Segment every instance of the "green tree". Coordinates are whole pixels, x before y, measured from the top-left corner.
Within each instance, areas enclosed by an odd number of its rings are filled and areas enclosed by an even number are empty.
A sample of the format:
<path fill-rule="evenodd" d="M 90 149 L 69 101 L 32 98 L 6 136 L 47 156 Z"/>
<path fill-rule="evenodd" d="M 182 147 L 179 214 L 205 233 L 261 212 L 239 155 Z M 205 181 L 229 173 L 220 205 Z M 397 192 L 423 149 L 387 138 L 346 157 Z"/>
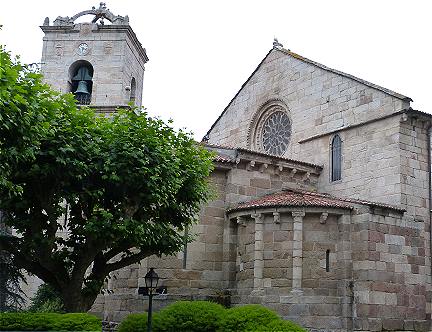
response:
<path fill-rule="evenodd" d="M 86 311 L 91 307 L 109 273 L 139 261 L 150 255 L 172 254 L 180 250 L 184 243 L 183 230 L 194 221 L 201 206 L 209 197 L 208 177 L 212 169 L 211 154 L 196 143 L 187 132 L 176 131 L 160 120 L 136 111 L 122 111 L 109 118 L 97 115 L 89 109 L 78 109 L 71 95 L 60 95 L 41 82 L 41 76 L 28 70 L 1 48 L 0 69 L 0 210 L 5 212 L 4 222 L 16 231 L 17 237 L 0 236 L 0 249 L 10 253 L 16 266 L 36 275 L 54 288 L 60 295 L 67 312 Z M 66 231 L 68 235 L 63 237 L 59 231 Z"/>
<path fill-rule="evenodd" d="M 13 265 L 13 260 L 10 253 L 5 251 L 0 250 L 0 312 L 4 312 L 17 311 L 21 310 L 25 302 L 20 284 L 25 281 L 22 271 Z M 2 221 L 3 217 L 3 214 L 0 210 L 0 236 L 11 236 L 11 230 L 6 227 Z"/>

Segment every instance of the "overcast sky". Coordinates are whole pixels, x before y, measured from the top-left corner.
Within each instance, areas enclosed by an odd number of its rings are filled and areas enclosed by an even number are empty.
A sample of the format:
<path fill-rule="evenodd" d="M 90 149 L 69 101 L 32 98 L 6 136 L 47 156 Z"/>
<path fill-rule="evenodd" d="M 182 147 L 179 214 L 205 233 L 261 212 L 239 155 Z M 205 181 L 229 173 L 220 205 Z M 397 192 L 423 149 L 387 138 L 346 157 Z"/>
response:
<path fill-rule="evenodd" d="M 403 1 L 391 0 L 333 1 L 221 0 L 213 1 L 195 0 L 136 1 L 128 0 L 109 0 L 106 6 L 116 15 L 129 15 L 131 26 L 146 49 L 150 60 L 146 66 L 143 103 L 152 115 L 158 115 L 165 119 L 172 118 L 176 127 L 184 127 L 195 133 L 195 138 L 200 140 L 231 99 L 269 50 L 275 36 L 288 49 L 328 66 L 354 75 L 408 96 L 415 100 L 411 107 L 432 114 L 432 66 L 432 0 Z M 0 18 L 3 29 L 0 33 L 0 43 L 15 54 L 20 54 L 23 62 L 40 62 L 43 34 L 39 27 L 47 15 L 51 22 L 58 16 L 70 16 L 100 4 L 96 1 L 80 0 L 67 1 L 51 0 L 25 1 L 2 0 Z"/>

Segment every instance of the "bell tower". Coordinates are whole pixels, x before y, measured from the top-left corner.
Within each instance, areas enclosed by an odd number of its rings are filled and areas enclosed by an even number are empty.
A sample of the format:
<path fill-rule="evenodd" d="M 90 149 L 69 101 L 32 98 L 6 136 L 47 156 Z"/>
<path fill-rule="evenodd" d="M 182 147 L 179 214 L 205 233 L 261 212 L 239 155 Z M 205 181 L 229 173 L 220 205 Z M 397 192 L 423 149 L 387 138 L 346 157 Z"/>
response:
<path fill-rule="evenodd" d="M 71 17 L 57 17 L 51 26 L 47 17 L 40 29 L 44 32 L 41 70 L 45 81 L 54 88 L 64 93 L 70 92 L 74 94 L 78 104 L 87 105 L 101 112 L 111 113 L 116 109 L 126 107 L 131 102 L 141 107 L 145 64 L 148 60 L 147 54 L 129 24 L 128 16 L 118 16 L 113 14 L 102 1 L 99 7 L 83 11 Z M 77 23 L 78 18 L 90 16 L 90 22 Z"/>

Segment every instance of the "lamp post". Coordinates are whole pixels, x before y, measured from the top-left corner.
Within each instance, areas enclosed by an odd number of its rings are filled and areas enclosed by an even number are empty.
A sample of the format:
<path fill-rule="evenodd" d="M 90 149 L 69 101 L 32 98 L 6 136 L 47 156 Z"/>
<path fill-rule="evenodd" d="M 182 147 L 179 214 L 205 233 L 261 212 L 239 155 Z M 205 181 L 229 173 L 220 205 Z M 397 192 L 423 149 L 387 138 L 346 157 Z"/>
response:
<path fill-rule="evenodd" d="M 158 284 L 159 278 L 157 274 L 154 270 L 154 268 L 150 268 L 150 269 L 145 276 L 145 283 L 148 290 L 149 302 L 148 313 L 148 317 L 147 332 L 151 332 L 152 328 L 152 300 L 153 292 L 156 288 Z"/>

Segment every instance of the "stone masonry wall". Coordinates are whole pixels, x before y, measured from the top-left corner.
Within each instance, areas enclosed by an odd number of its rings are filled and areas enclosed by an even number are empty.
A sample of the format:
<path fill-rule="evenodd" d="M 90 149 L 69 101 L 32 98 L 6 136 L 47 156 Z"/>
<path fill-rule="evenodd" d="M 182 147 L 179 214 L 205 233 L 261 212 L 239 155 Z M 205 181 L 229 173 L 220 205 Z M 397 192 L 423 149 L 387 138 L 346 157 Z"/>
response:
<path fill-rule="evenodd" d="M 232 291 L 232 304 L 261 303 L 276 311 L 285 318 L 317 331 L 321 329 L 327 331 L 344 331 L 351 326 L 351 311 L 352 296 L 349 290 L 349 282 L 351 275 L 350 249 L 346 240 L 350 231 L 344 227 L 350 223 L 349 211 L 337 211 L 330 209 L 308 208 L 295 211 L 295 208 L 287 209 L 264 208 L 256 211 L 256 214 L 242 216 L 237 223 L 236 270 L 236 282 Z M 258 243 L 260 229 L 258 220 L 262 220 L 262 247 Z M 326 251 L 330 250 L 328 272 L 326 268 Z M 275 219 L 275 212 L 279 217 Z M 262 256 L 262 265 L 259 263 Z"/>
<path fill-rule="evenodd" d="M 364 199 L 397 205 L 401 205 L 401 159 L 399 147 L 400 116 L 395 116 L 386 119 L 348 130 L 342 131 L 338 133 L 342 141 L 342 169 L 341 180 L 332 182 L 330 176 L 330 168 L 331 142 L 333 135 L 321 137 L 301 144 L 302 151 L 301 155 L 307 159 L 312 159 L 314 163 L 320 164 L 325 167 L 319 180 L 319 187 L 321 192 L 327 192 L 339 197 L 347 197 Z"/>
<path fill-rule="evenodd" d="M 251 78 L 228 107 L 225 113 L 219 120 L 209 134 L 209 143 L 231 146 L 245 147 L 251 120 L 262 104 L 273 98 L 280 98 L 287 104 L 292 124 L 292 134 L 290 146 L 285 156 L 291 158 L 298 157 L 302 150 L 298 142 L 309 137 L 347 126 L 356 124 L 399 111 L 407 107 L 409 103 L 367 86 L 354 80 L 323 69 L 277 50 L 272 51 Z"/>
<path fill-rule="evenodd" d="M 233 146 L 245 146 L 253 119 L 262 104 L 273 98 L 279 98 L 286 103 L 292 124 L 292 133 L 288 149 L 284 156 L 289 158 L 298 159 L 325 166 L 319 181 L 320 192 L 330 192 L 335 195 L 367 199 L 393 204 L 401 204 L 401 163 L 399 147 L 400 116 L 396 116 L 350 129 L 341 131 L 343 160 L 341 181 L 330 183 L 329 166 L 331 135 L 325 135 L 309 141 L 302 142 L 302 140 L 334 131 L 392 114 L 408 107 L 409 103 L 351 79 L 323 69 L 277 50 L 273 50 L 258 70 L 233 101 L 211 131 L 209 137 L 209 143 Z"/>
<path fill-rule="evenodd" d="M 375 210 L 373 214 L 361 213 L 354 217 L 354 222 L 351 235 L 352 242 L 354 305 L 353 304 L 354 329 L 363 331 L 404 330 L 429 331 L 430 327 L 430 319 L 429 306 L 431 293 L 428 289 L 429 278 L 425 258 L 425 244 L 424 233 L 416 222 L 407 223 L 401 215 L 386 211 Z"/>
<path fill-rule="evenodd" d="M 235 280 L 235 268 L 236 254 L 233 250 L 234 246 L 234 225 L 226 220 L 225 213 L 227 208 L 239 202 L 286 188 L 298 188 L 312 190 L 316 190 L 317 176 L 319 172 L 312 167 L 291 163 L 289 168 L 285 166 L 282 170 L 277 166 L 264 164 L 268 160 L 257 158 L 252 167 L 249 161 L 241 161 L 237 164 L 228 167 L 215 169 L 210 178 L 217 196 L 202 209 L 200 217 L 200 222 L 189 231 L 195 235 L 195 241 L 187 245 L 187 259 L 184 263 L 184 253 L 180 252 L 175 256 L 151 257 L 144 260 L 141 265 L 136 264 L 115 272 L 107 285 L 112 294 L 98 297 L 98 304 L 92 310 L 105 317 L 124 316 L 128 313 L 142 310 L 142 304 L 138 305 L 136 291 L 138 286 L 144 285 L 143 279 L 148 267 L 152 266 L 157 268 L 157 272 L 163 281 L 163 285 L 168 287 L 169 294 L 175 298 L 215 298 L 220 297 L 223 291 L 231 287 Z M 117 296 L 124 297 L 123 302 L 113 299 Z M 293 167 L 297 167 L 298 171 L 292 173 Z"/>
<path fill-rule="evenodd" d="M 72 76 L 69 70 L 72 64 L 79 60 L 84 60 L 90 62 L 94 68 L 92 99 L 91 104 L 98 106 L 128 105 L 130 94 L 125 88 L 131 85 L 131 78 L 133 74 L 137 84 L 137 90 L 136 100 L 140 106 L 144 71 L 144 63 L 132 46 L 125 30 L 106 30 L 99 28 L 97 24 L 85 23 L 76 24 L 74 30 L 46 31 L 43 41 L 42 64 L 42 71 L 45 82 L 49 84 L 56 89 L 64 93 L 70 92 L 71 87 L 68 82 Z M 80 56 L 77 52 L 78 46 L 85 41 L 89 47 L 89 54 Z"/>
<path fill-rule="evenodd" d="M 429 148 L 428 129 L 431 122 L 409 116 L 403 119 L 400 124 L 398 142 L 401 153 L 401 158 L 400 162 L 401 166 L 401 190 L 402 192 L 401 203 L 407 210 L 407 214 L 419 221 L 427 221 L 429 214 L 429 165 L 428 161 L 429 155 Z"/>

